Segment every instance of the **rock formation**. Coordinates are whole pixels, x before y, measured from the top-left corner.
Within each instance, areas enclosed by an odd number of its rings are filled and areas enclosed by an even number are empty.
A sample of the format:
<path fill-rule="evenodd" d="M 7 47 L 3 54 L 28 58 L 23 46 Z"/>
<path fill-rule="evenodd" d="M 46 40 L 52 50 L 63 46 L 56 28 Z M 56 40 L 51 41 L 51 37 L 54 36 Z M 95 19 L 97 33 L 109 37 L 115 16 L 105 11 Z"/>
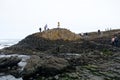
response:
<path fill-rule="evenodd" d="M 10 54 L 10 53 L 23 54 L 28 54 L 32 57 L 31 58 L 27 60 L 27 64 L 21 73 L 17 73 L 22 76 L 23 80 L 71 80 L 119 80 L 120 78 L 120 46 L 115 46 L 111 45 L 111 38 L 113 35 L 117 35 L 120 40 L 120 30 L 115 30 L 107 32 L 103 32 L 103 35 L 99 35 L 95 32 L 96 33 L 88 33 L 88 37 L 87 38 L 83 36 L 78 35 L 66 29 L 56 28 L 57 29 L 52 29 L 47 31 L 36 33 L 28 36 L 17 44 L 7 48 L 5 48 L 0 52 Z"/>
<path fill-rule="evenodd" d="M 8 51 L 10 53 L 31 53 L 41 51 L 45 51 L 61 46 L 59 45 L 64 45 L 67 41 L 67 43 L 73 41 L 75 41 L 81 39 L 81 36 L 70 31 L 66 29 L 58 28 L 60 29 L 56 28 L 54 29 L 53 29 L 41 32 L 36 33 L 28 36 L 17 44 L 13 46 L 7 48 L 2 51 Z"/>
<path fill-rule="evenodd" d="M 11 68 L 15 66 L 19 66 L 17 65 L 21 60 L 21 59 L 17 57 L 10 57 L 6 58 L 8 57 L 2 57 L 4 58 L 0 58 L 0 71 L 5 68 L 11 67 Z"/>

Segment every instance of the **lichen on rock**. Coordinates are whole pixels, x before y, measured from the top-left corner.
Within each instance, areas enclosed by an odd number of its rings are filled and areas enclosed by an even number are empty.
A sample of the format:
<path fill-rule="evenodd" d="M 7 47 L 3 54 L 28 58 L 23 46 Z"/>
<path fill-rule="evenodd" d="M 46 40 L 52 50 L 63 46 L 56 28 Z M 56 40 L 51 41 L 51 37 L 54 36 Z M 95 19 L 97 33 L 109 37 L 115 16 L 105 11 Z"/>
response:
<path fill-rule="evenodd" d="M 73 41 L 79 39 L 81 39 L 81 36 L 72 32 L 69 30 L 62 28 L 56 28 L 52 29 L 49 30 L 45 31 L 44 31 L 41 33 L 36 33 L 35 36 L 40 37 L 51 40 L 60 40 L 58 39 L 64 40 L 68 40 Z"/>

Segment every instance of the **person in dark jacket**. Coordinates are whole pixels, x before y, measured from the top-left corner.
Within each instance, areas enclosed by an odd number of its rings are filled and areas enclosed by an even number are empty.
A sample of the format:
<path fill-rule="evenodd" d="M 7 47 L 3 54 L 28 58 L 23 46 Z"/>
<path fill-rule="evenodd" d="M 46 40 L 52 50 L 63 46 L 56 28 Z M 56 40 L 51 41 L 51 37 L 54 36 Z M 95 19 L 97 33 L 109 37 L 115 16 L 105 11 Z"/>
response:
<path fill-rule="evenodd" d="M 117 48 L 118 47 L 118 43 L 119 41 L 117 36 L 115 36 L 115 39 L 114 44 Z"/>
<path fill-rule="evenodd" d="M 119 41 L 118 37 L 117 36 L 113 36 L 115 37 L 112 37 L 111 41 L 112 45 L 118 47 Z"/>
<path fill-rule="evenodd" d="M 39 29 L 40 33 L 42 29 L 40 27 Z"/>

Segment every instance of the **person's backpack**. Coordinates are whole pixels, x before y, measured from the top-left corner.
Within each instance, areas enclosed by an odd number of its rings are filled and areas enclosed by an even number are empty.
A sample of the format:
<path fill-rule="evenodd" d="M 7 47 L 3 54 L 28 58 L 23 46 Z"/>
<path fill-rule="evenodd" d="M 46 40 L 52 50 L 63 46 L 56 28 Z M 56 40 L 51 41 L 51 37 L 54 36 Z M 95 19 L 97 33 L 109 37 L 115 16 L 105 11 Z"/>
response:
<path fill-rule="evenodd" d="M 116 36 L 115 41 L 116 42 L 118 42 L 118 38 Z"/>

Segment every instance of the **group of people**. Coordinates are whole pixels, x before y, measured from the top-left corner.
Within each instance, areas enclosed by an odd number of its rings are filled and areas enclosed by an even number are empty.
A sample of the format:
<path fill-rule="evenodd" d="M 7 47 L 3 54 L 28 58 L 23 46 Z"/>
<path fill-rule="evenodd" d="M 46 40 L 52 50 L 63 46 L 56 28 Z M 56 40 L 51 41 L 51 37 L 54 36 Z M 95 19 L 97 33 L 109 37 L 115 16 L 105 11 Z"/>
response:
<path fill-rule="evenodd" d="M 47 23 L 44 27 L 44 31 L 49 30 L 48 25 L 47 27 Z M 60 22 L 56 23 L 59 25 L 57 25 L 59 29 L 60 27 Z M 42 30 L 41 26 L 39 29 L 40 33 Z"/>
<path fill-rule="evenodd" d="M 44 31 L 49 30 L 48 25 L 47 27 L 47 23 L 44 27 Z M 42 32 L 42 28 L 40 26 L 39 31 Z"/>
<path fill-rule="evenodd" d="M 119 40 L 117 36 L 113 36 L 111 40 L 111 44 L 114 46 L 118 47 Z M 47 27 L 47 23 L 44 27 L 44 31 L 49 30 L 48 25 Z M 101 31 L 99 29 L 98 31 L 98 35 L 101 35 Z M 82 35 L 87 36 L 88 36 L 88 33 L 85 33 Z M 42 30 L 41 26 L 39 29 L 40 33 Z M 60 22 L 58 22 L 58 29 L 60 25 Z"/>
<path fill-rule="evenodd" d="M 118 43 L 119 45 L 119 40 L 117 36 L 118 35 L 114 35 L 111 39 L 111 44 L 114 46 L 118 47 L 119 46 Z M 98 31 L 98 35 L 101 35 L 101 31 L 99 29 Z"/>
<path fill-rule="evenodd" d="M 114 46 L 118 47 L 119 46 L 118 43 L 119 45 L 119 40 L 117 36 L 118 35 L 114 35 L 111 39 L 111 44 Z M 98 30 L 98 35 L 101 35 L 102 34 L 100 30 Z"/>

